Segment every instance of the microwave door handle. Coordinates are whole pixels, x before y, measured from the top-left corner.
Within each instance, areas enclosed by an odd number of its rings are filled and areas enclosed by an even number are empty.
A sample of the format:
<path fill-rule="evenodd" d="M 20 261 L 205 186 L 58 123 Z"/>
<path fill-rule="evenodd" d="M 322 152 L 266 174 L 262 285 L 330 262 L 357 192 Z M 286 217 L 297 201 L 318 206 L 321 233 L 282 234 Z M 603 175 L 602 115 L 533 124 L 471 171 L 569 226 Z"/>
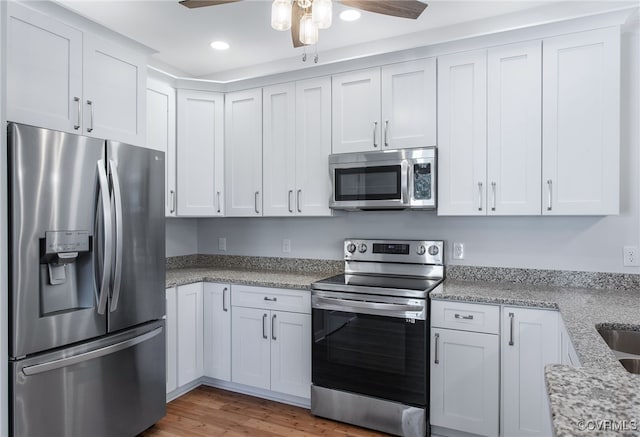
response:
<path fill-rule="evenodd" d="M 401 202 L 406 205 L 409 204 L 410 199 L 411 175 L 409 163 L 405 160 L 403 160 L 401 166 L 401 181 L 404 181 L 401 188 Z"/>

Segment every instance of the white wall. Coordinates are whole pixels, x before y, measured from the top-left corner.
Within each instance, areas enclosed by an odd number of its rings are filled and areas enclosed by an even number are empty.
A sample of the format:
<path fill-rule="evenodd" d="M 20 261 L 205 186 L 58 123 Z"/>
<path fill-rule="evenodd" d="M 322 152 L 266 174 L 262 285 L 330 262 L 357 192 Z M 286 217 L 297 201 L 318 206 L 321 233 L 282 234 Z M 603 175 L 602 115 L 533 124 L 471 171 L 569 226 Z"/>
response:
<path fill-rule="evenodd" d="M 443 239 L 448 243 L 447 264 L 453 264 L 635 273 L 640 273 L 640 267 L 623 267 L 622 256 L 623 245 L 640 245 L 640 113 L 639 66 L 640 48 L 638 23 L 624 33 L 622 41 L 621 144 L 621 211 L 619 216 L 595 217 L 439 217 L 433 212 L 344 212 L 333 218 L 241 218 L 199 219 L 197 229 L 197 248 L 199 253 L 206 254 L 224 253 L 238 255 L 283 256 L 306 258 L 342 259 L 341 240 L 350 237 L 374 238 Z M 452 261 L 450 251 L 453 240 L 465 244 L 465 260 Z M 283 238 L 291 239 L 291 252 L 285 255 L 281 250 Z M 227 237 L 227 252 L 218 251 L 218 237 Z"/>
<path fill-rule="evenodd" d="M 197 240 L 197 219 L 178 219 L 170 218 L 166 220 L 166 257 L 196 254 L 198 253 Z"/>

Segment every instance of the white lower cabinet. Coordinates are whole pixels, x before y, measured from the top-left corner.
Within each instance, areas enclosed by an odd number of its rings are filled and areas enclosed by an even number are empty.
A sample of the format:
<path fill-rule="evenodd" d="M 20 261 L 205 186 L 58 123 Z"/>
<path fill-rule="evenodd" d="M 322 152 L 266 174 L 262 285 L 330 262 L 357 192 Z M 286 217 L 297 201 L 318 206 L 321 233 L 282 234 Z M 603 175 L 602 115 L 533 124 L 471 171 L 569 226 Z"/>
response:
<path fill-rule="evenodd" d="M 166 393 L 170 393 L 177 388 L 177 313 L 176 286 L 166 290 L 166 317 L 165 321 L 166 359 Z"/>
<path fill-rule="evenodd" d="M 502 436 L 553 436 L 548 398 L 544 378 L 544 365 L 560 362 L 559 347 L 558 311 L 510 307 L 503 307 L 502 314 L 502 398 Z"/>
<path fill-rule="evenodd" d="M 231 381 L 231 317 L 230 284 L 204 283 L 203 290 L 204 335 L 203 333 L 204 347 L 203 355 L 204 363 L 204 376 L 226 381 Z"/>
<path fill-rule="evenodd" d="M 232 382 L 308 399 L 310 395 L 311 373 L 311 329 L 310 296 L 308 291 L 298 290 L 286 290 L 244 286 L 234 286 L 232 296 Z"/>
<path fill-rule="evenodd" d="M 178 387 L 182 386 L 194 381 L 203 376 L 203 283 L 195 283 L 177 287 L 177 383 Z"/>

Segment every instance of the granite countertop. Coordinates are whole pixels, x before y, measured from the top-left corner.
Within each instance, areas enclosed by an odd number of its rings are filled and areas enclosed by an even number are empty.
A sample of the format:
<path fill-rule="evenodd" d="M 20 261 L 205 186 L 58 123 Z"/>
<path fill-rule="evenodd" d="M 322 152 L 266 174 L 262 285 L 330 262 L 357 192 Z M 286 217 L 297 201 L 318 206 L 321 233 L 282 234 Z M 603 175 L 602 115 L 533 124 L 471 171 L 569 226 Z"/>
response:
<path fill-rule="evenodd" d="M 441 293 L 432 293 L 432 299 L 439 299 L 545 308 L 559 310 L 582 365 L 579 369 L 565 365 L 548 365 L 545 369 L 545 378 L 549 395 L 555 436 L 601 435 L 640 436 L 640 376 L 629 373 L 624 369 L 596 330 L 596 325 L 640 331 L 640 289 L 615 290 L 611 289 L 600 290 L 594 289 L 532 285 L 517 283 L 445 280 Z"/>

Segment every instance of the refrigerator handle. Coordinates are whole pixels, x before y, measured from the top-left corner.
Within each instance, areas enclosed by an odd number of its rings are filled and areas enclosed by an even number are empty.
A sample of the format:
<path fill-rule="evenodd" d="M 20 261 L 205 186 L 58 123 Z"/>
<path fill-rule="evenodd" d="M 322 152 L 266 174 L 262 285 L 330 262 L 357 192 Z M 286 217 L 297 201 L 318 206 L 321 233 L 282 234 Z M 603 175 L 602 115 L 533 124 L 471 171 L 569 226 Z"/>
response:
<path fill-rule="evenodd" d="M 64 358 L 40 364 L 24 367 L 22 370 L 25 375 L 30 376 L 66 367 L 100 357 L 114 353 L 131 347 L 146 341 L 162 333 L 163 327 L 159 327 L 151 331 L 137 337 L 120 342 L 115 344 L 77 355 Z"/>
<path fill-rule="evenodd" d="M 109 171 L 111 175 L 115 205 L 115 231 L 116 243 L 115 266 L 113 280 L 113 293 L 110 308 L 110 312 L 114 312 L 117 308 L 118 304 L 121 286 L 123 247 L 123 225 L 122 198 L 116 161 L 109 160 Z"/>
<path fill-rule="evenodd" d="M 97 313 L 101 315 L 105 314 L 107 302 L 110 275 L 111 271 L 111 262 L 113 255 L 113 248 L 111 207 L 108 182 L 106 172 L 106 166 L 104 160 L 98 160 L 97 162 L 100 191 L 100 196 L 102 200 L 104 233 L 104 258 L 102 269 L 102 276 L 99 294 L 96 298 L 98 305 Z"/>

